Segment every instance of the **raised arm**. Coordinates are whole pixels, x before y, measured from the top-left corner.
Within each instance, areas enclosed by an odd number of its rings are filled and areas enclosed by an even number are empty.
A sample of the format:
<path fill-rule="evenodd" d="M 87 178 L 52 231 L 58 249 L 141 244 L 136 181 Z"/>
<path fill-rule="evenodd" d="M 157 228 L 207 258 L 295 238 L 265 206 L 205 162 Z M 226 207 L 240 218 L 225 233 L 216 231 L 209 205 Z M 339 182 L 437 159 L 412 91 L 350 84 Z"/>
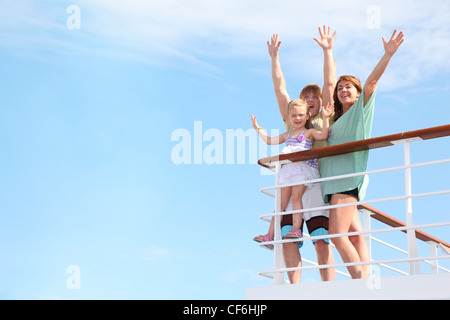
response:
<path fill-rule="evenodd" d="M 331 30 L 329 26 L 327 31 L 326 25 L 323 25 L 323 32 L 319 26 L 320 42 L 317 38 L 313 38 L 319 45 L 323 49 L 324 57 L 324 82 L 322 92 L 322 105 L 328 105 L 328 103 L 333 103 L 333 93 L 336 83 L 336 65 L 333 56 L 332 50 L 334 41 L 334 37 L 336 36 L 336 30 L 331 36 Z"/>
<path fill-rule="evenodd" d="M 367 79 L 364 88 L 364 105 L 365 105 L 375 90 L 378 82 L 384 72 L 392 57 L 403 42 L 404 40 L 403 38 L 404 34 L 402 30 L 396 37 L 397 30 L 395 30 L 392 35 L 389 41 L 387 43 L 385 38 L 382 36 L 385 52 L 383 56 L 372 72 Z"/>
<path fill-rule="evenodd" d="M 257 131 L 257 133 L 266 144 L 271 145 L 278 145 L 285 142 L 287 137 L 287 133 L 284 133 L 278 136 L 274 137 L 272 137 L 266 134 L 258 124 L 255 116 L 251 115 L 252 123 L 253 128 Z"/>
<path fill-rule="evenodd" d="M 271 58 L 271 71 L 274 89 L 280 113 L 281 117 L 285 123 L 287 120 L 287 107 L 290 100 L 289 94 L 286 89 L 286 85 L 284 77 L 282 72 L 278 54 L 281 43 L 278 39 L 278 34 L 274 34 L 271 38 L 270 44 L 267 40 L 268 51 Z"/>

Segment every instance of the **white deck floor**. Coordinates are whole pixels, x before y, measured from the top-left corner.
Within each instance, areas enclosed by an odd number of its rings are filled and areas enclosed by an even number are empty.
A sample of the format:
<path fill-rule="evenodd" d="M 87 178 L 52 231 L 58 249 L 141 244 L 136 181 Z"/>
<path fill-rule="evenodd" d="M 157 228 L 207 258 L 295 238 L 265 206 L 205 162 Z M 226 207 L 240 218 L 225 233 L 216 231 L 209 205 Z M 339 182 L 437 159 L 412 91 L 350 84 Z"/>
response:
<path fill-rule="evenodd" d="M 391 277 L 351 280 L 343 280 L 327 282 L 319 282 L 289 285 L 283 285 L 247 288 L 245 294 L 246 300 L 329 300 L 333 299 L 346 300 L 361 300 L 368 299 L 372 300 L 379 299 L 387 300 L 428 299 L 450 299 L 450 273 L 444 273 L 442 274 L 433 274 Z"/>

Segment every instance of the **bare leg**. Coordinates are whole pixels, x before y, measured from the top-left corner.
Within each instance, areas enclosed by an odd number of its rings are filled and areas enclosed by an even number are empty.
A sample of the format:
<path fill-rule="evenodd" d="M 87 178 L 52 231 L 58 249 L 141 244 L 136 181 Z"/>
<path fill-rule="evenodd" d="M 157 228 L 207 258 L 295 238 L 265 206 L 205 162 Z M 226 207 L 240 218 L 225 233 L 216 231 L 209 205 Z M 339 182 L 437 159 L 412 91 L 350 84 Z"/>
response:
<path fill-rule="evenodd" d="M 283 187 L 285 188 L 281 188 L 281 211 L 285 211 L 291 197 L 293 187 Z"/>
<path fill-rule="evenodd" d="M 268 233 L 271 239 L 275 238 L 274 237 L 274 220 L 275 220 L 273 216 L 270 222 Z"/>
<path fill-rule="evenodd" d="M 303 195 L 306 189 L 306 185 L 299 185 L 297 186 L 293 186 L 292 189 L 292 202 L 293 210 L 299 210 L 303 209 L 302 200 Z M 296 229 L 300 229 L 301 224 L 303 217 L 303 213 L 294 213 L 293 216 L 293 228 Z"/>
<path fill-rule="evenodd" d="M 369 261 L 370 259 L 368 248 L 365 239 L 364 235 L 358 235 L 354 236 L 350 236 L 349 238 L 358 253 L 359 257 L 360 257 L 360 261 Z M 349 232 L 359 232 L 363 230 L 358 212 L 356 206 L 355 208 L 352 222 L 350 226 Z M 362 278 L 368 278 L 370 274 L 370 265 L 363 265 L 362 268 L 363 271 Z"/>
<path fill-rule="evenodd" d="M 283 243 L 283 253 L 286 267 L 288 268 L 301 267 L 302 265 L 301 257 L 299 249 L 298 244 L 294 243 Z M 301 281 L 301 270 L 297 270 L 295 271 L 289 271 L 288 276 L 291 284 L 300 283 Z"/>
<path fill-rule="evenodd" d="M 335 263 L 334 258 L 332 251 L 331 245 L 323 240 L 319 240 L 314 243 L 314 245 L 317 255 L 318 265 L 330 265 Z M 335 279 L 335 268 L 324 268 L 320 269 L 320 273 L 322 281 L 331 281 Z"/>
<path fill-rule="evenodd" d="M 335 262 L 332 247 L 327 241 L 323 240 L 319 240 L 313 243 L 316 251 L 317 257 L 317 261 L 319 265 L 333 265 Z M 306 190 L 303 197 L 302 202 L 305 208 L 322 207 L 326 205 L 323 201 L 321 189 L 319 184 L 315 184 L 311 186 L 311 188 Z M 319 270 L 320 274 L 323 281 L 331 281 L 335 279 L 335 268 L 324 268 Z M 327 229 L 329 224 L 329 219 L 327 225 L 322 226 Z M 323 214 L 329 217 L 328 212 Z M 305 223 L 308 225 L 308 222 Z"/>
<path fill-rule="evenodd" d="M 292 191 L 292 187 L 284 187 L 286 188 L 281 188 L 281 211 L 285 211 L 290 199 Z M 274 217 L 273 217 L 270 222 L 268 233 L 272 240 L 273 238 L 274 240 Z M 282 215 L 280 221 L 282 221 L 283 216 Z"/>
<path fill-rule="evenodd" d="M 273 238 L 274 240 L 274 224 L 275 219 L 273 217 L 270 222 L 268 233 L 272 240 Z M 284 221 L 283 220 L 283 216 L 281 216 L 280 222 Z"/>
<path fill-rule="evenodd" d="M 298 243 L 283 243 L 283 255 L 286 268 L 294 268 L 302 266 L 301 255 L 299 249 Z M 300 283 L 301 281 L 301 270 L 297 270 L 295 271 L 291 271 L 287 272 L 289 280 L 291 284 Z M 292 192 L 292 186 L 290 190 L 283 195 L 283 187 L 282 192 L 282 210 L 285 210 L 289 202 Z M 288 195 L 285 199 L 284 197 L 286 194 Z"/>
<path fill-rule="evenodd" d="M 353 222 L 356 206 L 349 206 L 351 207 L 346 207 L 331 209 L 330 216 L 329 230 L 330 234 L 345 233 L 349 232 Z M 348 236 L 342 236 L 344 237 L 331 238 L 341 256 L 342 260 L 345 262 L 360 262 L 361 258 L 355 246 L 350 240 Z M 343 194 L 333 194 L 330 203 L 332 205 L 356 202 L 356 198 L 352 196 Z M 362 266 L 349 266 L 347 268 L 353 278 L 362 278 L 364 274 Z M 355 223 L 352 227 L 357 227 Z M 363 257 L 368 255 L 362 254 Z"/>
<path fill-rule="evenodd" d="M 283 187 L 285 188 L 281 188 L 281 211 L 284 212 L 288 204 L 291 197 L 292 191 L 292 187 Z M 271 237 L 274 238 L 273 233 L 274 235 L 274 220 L 276 219 L 273 219 L 272 218 L 270 227 L 272 228 L 272 233 Z M 282 214 L 280 221 L 280 224 L 283 218 L 283 216 Z"/>

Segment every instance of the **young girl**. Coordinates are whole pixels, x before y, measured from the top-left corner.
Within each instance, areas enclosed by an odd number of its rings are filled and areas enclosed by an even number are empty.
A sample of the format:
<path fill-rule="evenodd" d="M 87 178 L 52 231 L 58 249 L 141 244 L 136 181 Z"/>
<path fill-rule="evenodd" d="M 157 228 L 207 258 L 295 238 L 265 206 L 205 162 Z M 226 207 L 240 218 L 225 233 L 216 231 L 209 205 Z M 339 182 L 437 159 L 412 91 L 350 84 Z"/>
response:
<path fill-rule="evenodd" d="M 297 99 L 291 101 L 288 105 L 288 131 L 276 137 L 271 137 L 262 131 L 256 121 L 256 117 L 251 115 L 253 127 L 264 142 L 270 145 L 280 144 L 286 142 L 286 145 L 280 154 L 284 154 L 307 150 L 311 149 L 313 144 L 314 140 L 324 140 L 328 138 L 329 124 L 329 118 L 333 112 L 333 106 L 330 104 L 322 108 L 323 127 L 321 132 L 314 129 L 310 122 L 309 108 L 305 101 L 301 99 Z M 279 176 L 279 184 L 287 184 L 320 178 L 317 160 L 312 160 L 300 161 L 282 165 Z M 281 188 L 281 211 L 285 210 L 290 198 L 292 202 L 293 210 L 299 210 L 303 209 L 302 202 L 302 197 L 309 184 L 285 187 Z M 293 228 L 282 239 L 294 239 L 303 237 L 300 231 L 303 213 L 295 213 L 293 216 Z M 269 228 L 268 234 L 255 237 L 254 240 L 258 242 L 272 241 L 274 234 L 273 218 Z"/>

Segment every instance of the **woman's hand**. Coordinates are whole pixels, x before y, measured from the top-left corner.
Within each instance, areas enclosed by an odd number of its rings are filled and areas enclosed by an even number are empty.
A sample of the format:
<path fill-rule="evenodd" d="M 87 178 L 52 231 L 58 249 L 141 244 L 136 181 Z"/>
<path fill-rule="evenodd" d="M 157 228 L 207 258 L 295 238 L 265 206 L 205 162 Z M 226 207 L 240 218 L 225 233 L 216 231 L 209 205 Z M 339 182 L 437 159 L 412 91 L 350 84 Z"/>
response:
<path fill-rule="evenodd" d="M 404 39 L 403 40 L 404 35 L 403 31 L 399 31 L 401 32 L 395 37 L 397 30 L 394 30 L 394 31 L 388 43 L 384 37 L 382 37 L 383 42 L 385 51 L 385 53 L 391 56 L 393 56 L 402 43 L 403 43 Z"/>
<path fill-rule="evenodd" d="M 326 50 L 330 50 L 333 46 L 334 38 L 336 35 L 337 31 L 335 31 L 332 36 L 331 33 L 331 29 L 329 26 L 327 31 L 325 24 L 323 27 L 323 33 L 320 27 L 319 28 L 318 27 L 321 38 L 320 42 L 317 38 L 313 38 L 319 45 L 322 49 Z"/>
<path fill-rule="evenodd" d="M 367 79 L 364 88 L 364 106 L 366 105 L 376 88 L 377 83 L 385 71 L 391 59 L 394 54 L 398 49 L 404 40 L 404 34 L 402 30 L 397 36 L 395 36 L 397 31 L 395 29 L 388 43 L 384 37 L 382 38 L 385 50 L 385 52 L 383 56 L 372 72 Z"/>

